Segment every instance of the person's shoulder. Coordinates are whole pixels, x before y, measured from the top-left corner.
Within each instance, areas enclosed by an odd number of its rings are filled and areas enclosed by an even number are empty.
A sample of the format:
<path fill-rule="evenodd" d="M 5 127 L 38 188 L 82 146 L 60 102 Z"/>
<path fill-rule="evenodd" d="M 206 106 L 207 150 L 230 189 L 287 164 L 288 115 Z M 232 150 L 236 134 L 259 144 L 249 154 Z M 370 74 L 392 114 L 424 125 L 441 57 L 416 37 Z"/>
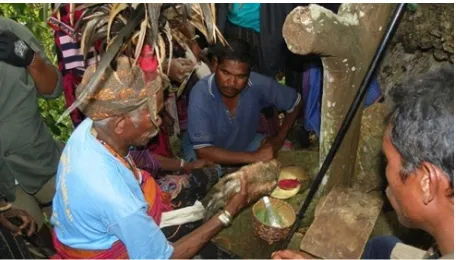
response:
<path fill-rule="evenodd" d="M 0 30 L 5 30 L 20 26 L 21 25 L 17 22 L 9 18 L 4 17 L 0 17 Z"/>
<path fill-rule="evenodd" d="M 8 18 L 0 17 L 0 31 L 2 31 L 7 30 L 12 32 L 19 38 L 26 42 L 35 52 L 43 50 L 37 41 L 37 39 L 35 36 L 26 26 Z"/>
<path fill-rule="evenodd" d="M 93 124 L 92 120 L 88 118 L 87 118 L 82 122 L 80 123 L 72 133 L 69 138 L 67 142 L 66 147 L 71 147 L 71 146 L 79 144 L 87 138 L 87 134 L 90 133 L 90 130 Z"/>
<path fill-rule="evenodd" d="M 210 97 L 211 87 L 212 82 L 214 77 L 214 74 L 212 74 L 207 76 L 200 79 L 192 88 L 190 92 L 190 100 L 195 100 L 206 99 Z"/>
<path fill-rule="evenodd" d="M 84 178 L 89 176 L 86 175 L 91 175 L 90 179 L 99 178 L 103 176 L 105 172 L 109 172 L 110 170 L 114 170 L 116 166 L 107 150 L 104 150 L 102 146 L 91 133 L 92 125 L 93 121 L 89 119 L 85 119 L 75 130 L 70 137 L 63 151 L 60 162 L 63 166 L 67 162 L 71 165 L 70 170 L 74 175 L 76 177 L 80 177 Z M 95 171 L 100 173 L 94 175 Z"/>
<path fill-rule="evenodd" d="M 427 252 L 423 250 L 400 242 L 396 244 L 391 252 L 391 259 L 424 259 L 426 255 Z"/>
<path fill-rule="evenodd" d="M 256 72 L 251 72 L 249 78 L 249 82 L 247 83 L 251 85 L 251 87 L 258 88 L 264 88 L 265 83 L 266 84 L 270 84 L 270 83 L 275 80 L 272 78 Z"/>
<path fill-rule="evenodd" d="M 101 149 L 104 147 L 98 147 L 96 143 L 89 143 L 92 141 L 82 138 L 80 143 L 73 145 L 67 145 L 64 150 L 61 156 L 57 176 L 57 181 L 65 181 L 68 193 L 76 194 L 83 190 L 87 192 L 87 198 L 97 202 L 97 204 L 103 203 L 107 203 L 113 199 L 110 198 L 116 198 L 120 196 L 124 201 L 128 200 L 130 193 L 128 189 L 125 185 L 122 177 L 125 173 L 119 164 L 117 159 L 106 150 Z"/>
<path fill-rule="evenodd" d="M 197 92 L 204 93 L 208 92 L 208 89 L 214 76 L 214 74 L 210 74 L 200 79 L 193 87 L 191 91 L 193 92 Z"/>
<path fill-rule="evenodd" d="M 20 38 L 28 37 L 33 35 L 29 29 L 24 25 L 20 23 L 9 18 L 1 17 L 0 18 L 0 31 L 4 30 L 8 30 L 12 32 L 18 36 Z"/>

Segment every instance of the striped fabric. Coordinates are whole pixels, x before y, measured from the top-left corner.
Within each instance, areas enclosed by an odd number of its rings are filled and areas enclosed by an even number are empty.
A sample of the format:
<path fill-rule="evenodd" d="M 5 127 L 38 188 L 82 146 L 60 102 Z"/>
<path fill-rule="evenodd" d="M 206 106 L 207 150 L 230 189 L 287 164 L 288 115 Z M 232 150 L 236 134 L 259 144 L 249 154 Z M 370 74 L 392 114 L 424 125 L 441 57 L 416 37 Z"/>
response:
<path fill-rule="evenodd" d="M 65 98 L 66 106 L 70 107 L 76 99 L 75 94 L 76 88 L 81 81 L 86 65 L 92 64 L 96 61 L 93 47 L 91 48 L 87 58 L 88 58 L 87 63 L 85 63 L 80 47 L 80 41 L 71 37 L 74 33 L 73 29 L 70 25 L 69 8 L 69 4 L 62 4 L 58 11 L 59 14 L 55 13 L 49 18 L 48 23 L 50 27 L 54 30 L 54 38 L 57 52 L 58 64 L 59 69 L 63 77 L 63 90 Z M 74 127 L 76 127 L 86 118 L 77 108 L 70 115 Z M 74 13 L 74 22 L 78 20 L 84 10 L 79 10 Z"/>
<path fill-rule="evenodd" d="M 0 226 L 0 258 L 5 259 L 29 259 L 33 258 L 27 248 L 26 244 L 24 240 L 21 236 L 15 236 L 7 229 Z"/>
<path fill-rule="evenodd" d="M 95 55 L 94 48 L 90 48 L 87 58 L 87 62 L 84 62 L 84 58 L 80 46 L 80 42 L 75 40 L 70 36 L 65 33 L 65 32 L 61 30 L 56 32 L 58 36 L 60 44 L 60 49 L 62 56 L 62 61 L 65 70 L 77 69 L 81 76 L 84 72 L 86 65 L 88 66 L 93 65 L 96 61 Z"/>

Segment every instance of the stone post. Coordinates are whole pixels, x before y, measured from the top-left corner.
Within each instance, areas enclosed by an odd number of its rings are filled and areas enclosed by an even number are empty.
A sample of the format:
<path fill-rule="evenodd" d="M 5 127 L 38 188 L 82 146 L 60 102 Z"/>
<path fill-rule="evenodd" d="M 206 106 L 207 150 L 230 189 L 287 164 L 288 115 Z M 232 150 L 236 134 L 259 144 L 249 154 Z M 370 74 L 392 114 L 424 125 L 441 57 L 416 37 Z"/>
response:
<path fill-rule="evenodd" d="M 321 102 L 320 165 L 327 154 L 345 116 L 353 100 L 387 26 L 393 4 L 341 4 L 337 15 L 319 5 L 312 5 L 295 8 L 287 17 L 283 27 L 283 35 L 289 49 L 294 53 L 302 55 L 311 54 L 317 54 L 321 56 L 324 69 L 323 86 L 323 94 Z M 329 192 L 335 185 L 349 186 L 355 171 L 356 156 L 360 133 L 362 105 L 361 105 L 321 185 L 320 192 Z"/>

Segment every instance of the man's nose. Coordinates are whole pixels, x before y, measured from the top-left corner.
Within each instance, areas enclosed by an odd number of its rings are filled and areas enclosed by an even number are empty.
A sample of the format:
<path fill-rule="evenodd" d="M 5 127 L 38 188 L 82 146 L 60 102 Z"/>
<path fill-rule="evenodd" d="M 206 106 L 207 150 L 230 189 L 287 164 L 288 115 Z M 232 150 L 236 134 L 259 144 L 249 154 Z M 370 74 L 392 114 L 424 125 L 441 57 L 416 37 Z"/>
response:
<path fill-rule="evenodd" d="M 229 76 L 226 81 L 227 85 L 231 86 L 232 88 L 235 84 L 235 77 L 231 76 Z"/>

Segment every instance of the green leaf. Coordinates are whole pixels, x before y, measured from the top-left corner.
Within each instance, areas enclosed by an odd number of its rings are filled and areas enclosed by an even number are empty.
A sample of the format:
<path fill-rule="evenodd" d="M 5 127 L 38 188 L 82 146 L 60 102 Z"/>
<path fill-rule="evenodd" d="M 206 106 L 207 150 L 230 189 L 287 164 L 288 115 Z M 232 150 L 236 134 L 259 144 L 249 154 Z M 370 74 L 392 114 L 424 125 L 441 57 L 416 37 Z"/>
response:
<path fill-rule="evenodd" d="M 18 15 L 18 16 L 23 15 L 26 9 L 27 5 L 26 3 L 15 3 L 11 4 L 12 6 L 15 10 Z"/>

